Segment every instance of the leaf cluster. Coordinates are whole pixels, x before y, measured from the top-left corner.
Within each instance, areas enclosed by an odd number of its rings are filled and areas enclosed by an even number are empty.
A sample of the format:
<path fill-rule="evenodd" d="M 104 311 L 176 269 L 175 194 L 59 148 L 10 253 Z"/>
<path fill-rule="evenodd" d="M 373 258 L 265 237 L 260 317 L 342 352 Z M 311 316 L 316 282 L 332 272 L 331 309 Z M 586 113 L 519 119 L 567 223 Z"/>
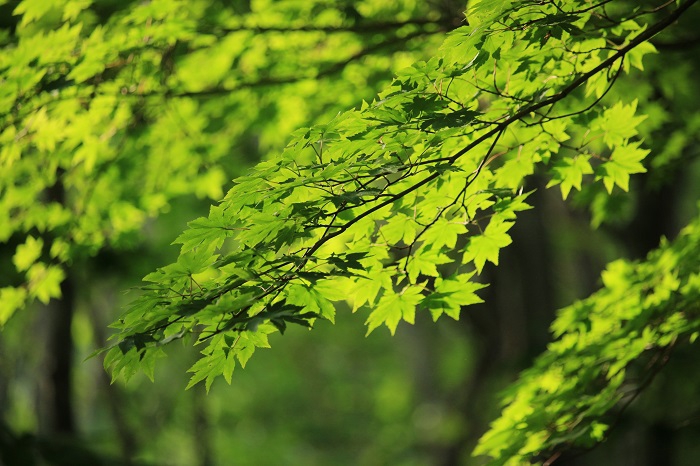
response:
<path fill-rule="evenodd" d="M 696 219 L 688 225 L 673 243 L 666 242 L 641 262 L 618 260 L 609 264 L 602 276 L 604 287 L 586 299 L 560 310 L 551 328 L 555 339 L 535 362 L 503 396 L 504 409 L 501 415 L 482 438 L 474 453 L 493 457 L 492 464 L 521 464 L 527 462 L 551 462 L 565 452 L 586 450 L 603 440 L 622 412 L 650 382 L 667 361 L 675 345 L 694 341 L 698 335 L 700 306 L 700 259 L 697 252 L 700 247 L 700 220 Z"/>
<path fill-rule="evenodd" d="M 258 151 L 283 146 L 290 131 L 334 107 L 355 105 L 358 93 L 366 93 L 387 73 L 395 48 L 402 47 L 403 61 L 422 54 L 422 44 L 446 27 L 440 12 L 411 1 L 396 7 L 380 8 L 373 0 L 361 5 L 362 19 L 347 17 L 342 8 L 322 2 L 262 2 L 243 10 L 226 2 L 168 0 L 160 2 L 114 2 L 103 0 L 38 1 L 25 0 L 3 8 L 12 14 L 0 36 L 0 172 L 0 241 L 15 251 L 14 267 L 0 283 L 0 291 L 8 304 L 0 312 L 0 325 L 37 298 L 42 303 L 61 298 L 61 284 L 70 273 L 71 264 L 109 248 L 129 249 L 140 241 L 140 232 L 150 219 L 170 210 L 172 200 L 186 195 L 219 200 L 247 160 L 258 159 Z M 350 73 L 325 90 L 318 81 L 346 71 Z M 232 146 L 242 153 L 229 159 Z M 398 13 L 410 16 L 405 22 L 396 18 Z M 299 103 L 314 100 L 313 106 Z"/>
<path fill-rule="evenodd" d="M 195 220 L 175 242 L 182 246 L 178 261 L 146 277 L 149 284 L 115 324 L 119 343 L 108 351 L 107 365 L 115 376 L 133 374 L 134 365 L 173 339 L 189 336 L 204 347 L 202 360 L 193 366 L 193 381 L 210 380 L 222 371 L 222 360 L 233 360 L 238 348 L 225 342 L 259 329 L 284 331 L 289 323 L 312 326 L 318 317 L 333 321 L 336 305 L 343 302 L 367 312 L 368 333 L 383 324 L 393 333 L 401 320 L 413 324 L 416 311 L 427 310 L 436 320 L 444 313 L 456 319 L 462 307 L 481 301 L 476 292 L 485 285 L 475 278 L 487 262 L 498 263 L 499 250 L 511 242 L 508 232 L 520 211 L 527 209 L 526 178 L 542 166 L 565 195 L 585 181 L 626 189 L 629 175 L 643 170 L 639 162 L 646 154 L 636 139 L 635 102 L 606 105 L 601 101 L 639 45 L 671 22 L 660 22 L 646 29 L 624 16 L 607 28 L 594 7 L 583 1 L 563 5 L 524 1 L 519 2 L 478 2 L 471 11 L 479 21 L 450 33 L 438 56 L 407 68 L 372 102 L 341 114 L 325 124 L 297 130 L 283 153 L 239 178 L 220 204 L 211 208 L 209 216 Z M 600 144 L 589 148 L 591 138 Z"/>

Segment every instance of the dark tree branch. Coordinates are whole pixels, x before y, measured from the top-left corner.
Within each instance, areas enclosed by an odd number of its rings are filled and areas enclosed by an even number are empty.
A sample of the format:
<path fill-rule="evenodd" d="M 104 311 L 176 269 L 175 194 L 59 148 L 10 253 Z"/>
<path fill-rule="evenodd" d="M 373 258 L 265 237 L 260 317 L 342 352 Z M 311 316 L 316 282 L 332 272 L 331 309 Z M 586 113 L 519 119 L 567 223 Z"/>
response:
<path fill-rule="evenodd" d="M 609 67 L 619 60 L 623 59 L 626 54 L 637 46 L 653 37 L 677 20 L 684 12 L 699 0 L 689 0 L 682 4 L 672 13 L 665 18 L 654 24 L 636 37 L 628 44 L 622 48 L 618 52 L 578 78 L 558 93 L 537 103 L 526 106 L 448 158 L 448 163 L 454 163 L 461 157 L 487 140 L 503 132 L 512 124 L 524 118 L 542 108 L 552 105 L 565 98 L 575 90 L 584 84 L 593 76 Z M 305 253 L 304 257 L 307 258 L 315 253 L 323 244 L 342 233 L 349 227 L 375 212 L 393 203 L 424 186 L 439 177 L 441 173 L 437 171 L 422 180 L 369 209 L 346 223 L 345 228 L 329 234 L 321 239 Z"/>
<path fill-rule="evenodd" d="M 635 47 L 651 38 L 677 20 L 696 0 L 688 0 L 665 18 L 654 24 L 621 48 L 613 55 L 594 68 L 580 75 L 557 93 L 541 101 L 524 106 L 510 116 L 506 116 L 490 130 L 486 132 L 445 160 L 449 164 L 455 163 L 461 157 L 492 138 L 497 139 L 511 125 L 526 118 L 532 113 L 544 108 L 549 107 L 564 99 L 598 73 L 608 69 L 619 60 L 623 60 L 627 53 Z M 284 276 L 277 279 L 278 284 L 261 283 L 262 292 L 255 301 L 266 300 L 267 304 L 274 303 L 282 291 L 291 280 L 299 279 L 306 264 L 317 259 L 313 256 L 324 244 L 345 232 L 356 223 L 377 211 L 394 203 L 440 177 L 442 172 L 436 171 L 396 194 L 387 194 L 385 200 L 374 205 L 352 219 L 337 227 L 336 231 L 332 232 L 327 228 L 323 235 L 314 244 L 293 253 L 299 256 L 297 261 L 286 261 L 271 268 L 284 269 Z M 214 292 L 195 297 L 191 300 L 177 304 L 170 303 L 176 310 L 175 315 L 189 315 L 205 307 L 212 300 L 240 286 L 241 282 L 236 281 Z M 250 304 L 234 313 L 227 322 L 222 321 L 223 326 L 218 326 L 213 330 L 208 330 L 206 335 L 199 338 L 199 343 L 229 329 L 240 330 L 244 329 L 252 319 L 266 318 L 266 313 L 260 313 L 253 317 L 244 315 L 250 307 Z M 467 180 L 468 185 L 478 177 L 480 169 L 487 163 L 492 147 L 483 157 L 480 165 Z M 398 179 L 403 180 L 412 175 L 410 171 Z M 154 329 L 139 333 L 143 335 L 153 334 Z M 274 312 L 270 311 L 268 316 L 274 320 Z M 134 334 L 126 339 L 135 339 Z M 372 201 L 378 201 L 377 196 Z M 348 182 L 355 181 L 351 178 Z"/>

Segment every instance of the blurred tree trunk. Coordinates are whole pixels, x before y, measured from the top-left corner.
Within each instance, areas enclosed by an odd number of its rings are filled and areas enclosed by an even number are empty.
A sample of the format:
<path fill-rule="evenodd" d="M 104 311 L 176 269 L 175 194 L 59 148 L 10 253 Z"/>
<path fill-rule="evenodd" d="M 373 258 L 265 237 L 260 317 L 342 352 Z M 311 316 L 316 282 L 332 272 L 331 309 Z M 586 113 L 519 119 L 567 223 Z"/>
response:
<path fill-rule="evenodd" d="M 66 278 L 61 284 L 61 299 L 51 301 L 44 310 L 48 327 L 48 343 L 45 347 L 46 351 L 45 367 L 48 371 L 47 378 L 41 383 L 40 396 L 44 400 L 41 404 L 44 409 L 40 409 L 40 423 L 45 430 L 45 435 L 61 434 L 70 435 L 75 434 L 76 429 L 72 399 L 73 353 L 73 342 L 71 330 L 76 297 L 75 283 L 70 271 L 66 271 Z M 65 189 L 62 183 L 58 181 L 47 193 L 49 200 L 63 206 L 67 205 Z M 53 238 L 47 238 L 46 242 L 50 245 Z M 62 173 L 57 173 L 59 180 Z M 44 418 L 42 423 L 42 413 Z"/>
<path fill-rule="evenodd" d="M 125 466 L 129 466 L 133 464 L 132 458 L 141 450 L 133 429 L 129 424 L 125 415 L 128 404 L 123 392 L 119 386 L 111 383 L 111 378 L 106 371 L 101 370 L 98 385 L 108 406 L 118 439 L 121 451 L 121 460 Z M 116 298 L 109 293 L 100 289 L 100 294 L 103 299 L 99 302 L 93 299 L 90 303 L 89 317 L 97 347 L 104 347 L 108 344 L 105 333 L 108 318 L 104 317 L 109 314 L 104 303 L 114 303 Z M 98 288 L 91 284 L 90 289 Z M 109 298 L 104 299 L 105 292 Z"/>
<path fill-rule="evenodd" d="M 192 392 L 193 402 L 193 407 L 194 427 L 193 432 L 195 445 L 199 466 L 212 466 L 216 463 L 213 458 L 211 442 L 211 437 L 213 434 L 210 427 L 209 415 L 207 409 L 207 394 L 203 384 L 199 384 Z"/>
<path fill-rule="evenodd" d="M 50 377 L 51 383 L 50 392 L 51 408 L 49 426 L 49 432 L 72 435 L 76 430 L 72 399 L 72 385 L 73 343 L 71 330 L 75 298 L 74 280 L 69 276 L 62 282 L 61 287 L 62 298 L 49 307 L 51 325 L 50 330 L 50 341 L 48 347 L 48 366 L 50 370 Z"/>

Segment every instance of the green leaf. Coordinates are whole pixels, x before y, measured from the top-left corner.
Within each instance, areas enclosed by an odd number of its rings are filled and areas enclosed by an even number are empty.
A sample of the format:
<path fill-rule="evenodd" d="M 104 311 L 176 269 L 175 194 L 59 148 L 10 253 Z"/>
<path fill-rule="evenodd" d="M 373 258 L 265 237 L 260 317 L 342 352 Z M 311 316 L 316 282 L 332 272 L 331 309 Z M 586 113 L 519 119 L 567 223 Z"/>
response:
<path fill-rule="evenodd" d="M 572 187 L 580 191 L 584 175 L 593 174 L 593 170 L 591 166 L 587 155 L 582 154 L 574 157 L 567 157 L 557 160 L 553 165 L 553 176 L 547 185 L 548 188 L 559 183 L 563 199 L 567 199 Z"/>
<path fill-rule="evenodd" d="M 276 331 L 275 327 L 270 324 L 260 324 L 255 332 L 249 331 L 244 331 L 239 334 L 239 339 L 235 347 L 235 354 L 244 369 L 248 361 L 254 352 L 256 348 L 269 348 L 268 335 Z M 230 384 L 230 374 L 227 380 Z M 226 378 L 226 373 L 223 374 Z"/>
<path fill-rule="evenodd" d="M 284 216 L 284 214 L 278 211 L 271 211 L 273 212 L 256 214 L 250 217 L 249 222 L 249 227 L 238 236 L 238 240 L 248 246 L 253 247 L 275 236 L 278 232 L 285 231 L 285 227 L 291 224 Z"/>
<path fill-rule="evenodd" d="M 225 348 L 229 348 L 223 335 L 219 334 L 213 337 L 207 348 L 202 351 L 203 356 L 187 370 L 193 374 L 186 387 L 187 390 L 200 382 L 204 380 L 206 391 L 209 392 L 210 388 L 217 376 L 225 374 L 228 382 L 234 369 L 235 360 L 234 354 L 229 351 L 224 351 Z"/>
<path fill-rule="evenodd" d="M 0 303 L 3 303 L 0 307 L 0 328 L 12 317 L 15 312 L 23 307 L 27 298 L 27 292 L 22 288 L 5 287 L 0 289 Z"/>
<path fill-rule="evenodd" d="M 198 383 L 204 380 L 207 392 L 209 391 L 212 384 L 217 376 L 223 374 L 228 358 L 232 361 L 233 359 L 233 355 L 226 356 L 223 351 L 217 351 L 212 354 L 206 355 L 199 359 L 188 371 L 193 373 L 185 389 L 189 389 Z"/>
<path fill-rule="evenodd" d="M 443 254 L 440 250 L 431 245 L 421 247 L 412 255 L 406 258 L 406 264 L 405 268 L 408 273 L 410 282 L 415 283 L 419 275 L 434 277 L 440 277 L 436 266 L 452 262 L 447 255 Z"/>
<path fill-rule="evenodd" d="M 373 306 L 377 296 L 382 289 L 392 290 L 391 274 L 384 270 L 380 269 L 376 269 L 368 272 L 366 278 L 357 277 L 348 287 L 348 298 L 353 302 L 353 312 L 355 312 L 361 307 L 365 305 Z"/>
<path fill-rule="evenodd" d="M 421 240 L 428 244 L 432 245 L 433 249 L 438 249 L 444 246 L 445 247 L 451 249 L 456 246 L 458 237 L 466 233 L 467 229 L 463 223 L 456 221 L 450 221 L 444 218 L 442 218 L 437 221 L 433 227 L 429 229 L 421 236 Z"/>
<path fill-rule="evenodd" d="M 629 61 L 629 65 L 643 71 L 644 69 L 643 63 L 643 59 L 646 55 L 658 53 L 656 47 L 650 42 L 643 42 L 636 47 L 629 51 L 627 55 L 625 65 L 627 65 L 627 60 Z"/>
<path fill-rule="evenodd" d="M 385 239 L 388 244 L 396 244 L 402 241 L 406 244 L 411 244 L 415 238 L 417 228 L 413 219 L 404 214 L 398 213 L 390 218 L 384 226 L 380 230 L 383 238 Z"/>
<path fill-rule="evenodd" d="M 393 336 L 399 323 L 402 319 L 410 324 L 414 324 L 416 307 L 422 301 L 422 286 L 410 286 L 403 289 L 401 293 L 394 293 L 388 292 L 384 294 L 373 311 L 370 314 L 366 322 L 368 326 L 367 335 L 382 324 L 386 325 Z"/>
<path fill-rule="evenodd" d="M 513 225 L 513 222 L 503 221 L 498 217 L 494 217 L 489 223 L 483 234 L 471 237 L 464 253 L 463 260 L 466 262 L 473 261 L 479 274 L 488 260 L 495 265 L 498 265 L 499 250 L 509 245 L 512 241 L 510 237 L 507 233 Z"/>
<path fill-rule="evenodd" d="M 36 263 L 27 271 L 27 276 L 29 280 L 29 287 L 30 295 L 35 297 L 45 304 L 47 304 L 51 298 L 57 298 L 61 297 L 61 291 L 60 287 L 61 283 L 65 278 L 65 273 L 60 267 L 51 265 L 47 267 L 44 263 Z"/>
<path fill-rule="evenodd" d="M 54 8 L 58 7 L 61 3 L 54 0 L 22 0 L 13 11 L 13 15 L 22 15 L 21 22 L 22 25 L 26 25 L 32 22 L 40 19 Z"/>
<path fill-rule="evenodd" d="M 608 162 L 601 165 L 598 169 L 598 178 L 602 178 L 604 184 L 608 192 L 611 193 L 615 185 L 619 186 L 622 190 L 629 191 L 629 179 L 631 174 L 646 172 L 646 168 L 640 163 L 649 154 L 649 150 L 640 149 L 641 142 L 637 142 L 619 146 L 615 148 Z"/>
<path fill-rule="evenodd" d="M 625 144 L 629 139 L 638 134 L 636 127 L 647 117 L 643 116 L 636 116 L 638 102 L 635 99 L 631 104 L 627 105 L 620 102 L 605 110 L 601 118 L 596 121 L 594 128 L 603 131 L 603 141 L 610 147 L 614 147 Z"/>
<path fill-rule="evenodd" d="M 329 290 L 323 286 L 307 285 L 290 285 L 287 294 L 287 303 L 301 307 L 303 310 L 315 313 L 332 322 L 335 322 L 335 307 L 323 292 Z"/>
<path fill-rule="evenodd" d="M 446 114 L 438 113 L 434 116 L 429 118 L 423 118 L 423 122 L 421 125 L 421 129 L 427 129 L 440 130 L 445 128 L 460 127 L 466 126 L 470 123 L 480 114 L 479 112 L 466 109 L 461 109 Z"/>
<path fill-rule="evenodd" d="M 422 304 L 430 310 L 434 321 L 435 321 L 444 313 L 457 321 L 462 307 L 483 302 L 483 301 L 475 292 L 487 285 L 470 281 L 474 273 L 468 274 L 453 275 L 446 279 L 438 278 L 435 281 L 434 292 L 425 297 Z"/>
<path fill-rule="evenodd" d="M 16 250 L 15 254 L 13 257 L 13 262 L 18 271 L 24 271 L 29 269 L 41 255 L 43 247 L 43 242 L 42 238 L 36 239 L 32 236 L 28 236 L 24 244 L 19 245 Z"/>
<path fill-rule="evenodd" d="M 217 221 L 203 217 L 187 223 L 189 228 L 176 238 L 173 244 L 182 244 L 182 253 L 187 252 L 192 250 L 203 244 L 207 247 L 212 246 L 215 248 L 221 247 L 225 238 L 232 235 L 232 230 L 223 225 L 221 221 Z"/>

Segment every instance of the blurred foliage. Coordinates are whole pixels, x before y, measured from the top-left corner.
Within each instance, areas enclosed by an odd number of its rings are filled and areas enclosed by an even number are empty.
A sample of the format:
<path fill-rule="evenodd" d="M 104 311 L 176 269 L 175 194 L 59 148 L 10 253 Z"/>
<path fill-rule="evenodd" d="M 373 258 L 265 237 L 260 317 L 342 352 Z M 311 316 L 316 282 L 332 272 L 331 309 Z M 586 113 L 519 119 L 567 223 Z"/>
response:
<path fill-rule="evenodd" d="M 45 303 L 60 296 L 60 284 L 65 277 L 64 265 L 79 257 L 95 255 L 101 248 L 133 245 L 144 222 L 168 210 L 172 199 L 186 194 L 218 200 L 244 163 L 280 147 L 297 126 L 335 113 L 374 95 L 375 87 L 395 70 L 411 63 L 452 18 L 442 18 L 439 10 L 405 1 L 389 7 L 371 1 L 351 7 L 357 15 L 348 17 L 347 7 L 319 2 L 258 2 L 248 5 L 203 1 L 100 2 L 74 1 L 22 2 L 2 6 L 5 13 L 17 19 L 5 30 L 0 68 L 3 84 L 0 94 L 0 135 L 3 175 L 0 186 L 0 241 L 16 245 L 15 263 L 16 273 L 0 292 L 7 305 L 0 314 L 0 325 L 33 298 Z"/>
<path fill-rule="evenodd" d="M 610 424 L 599 420 L 621 402 L 621 411 L 650 383 L 654 376 L 668 361 L 672 349 L 679 343 L 692 343 L 698 338 L 700 302 L 700 257 L 697 253 L 700 243 L 700 222 L 696 220 L 683 230 L 673 244 L 666 243 L 649 255 L 646 262 L 635 263 L 619 260 L 611 263 L 601 276 L 605 287 L 588 298 L 561 310 L 552 325 L 555 340 L 548 348 L 508 391 L 504 412 L 481 441 L 474 454 L 487 454 L 496 459 L 493 464 L 521 464 L 533 458 L 551 462 L 562 454 L 562 447 L 590 447 L 604 438 Z M 639 381 L 630 384 L 629 372 Z"/>
<path fill-rule="evenodd" d="M 0 264 L 0 460 L 7 464 L 506 464 L 570 462 L 653 464 L 694 464 L 695 387 L 693 345 L 697 330 L 698 266 L 697 184 L 698 68 L 694 3 L 471 1 L 467 10 L 458 2 L 388 2 L 23 0 L 0 2 L 0 253 L 7 259 Z M 82 361 L 107 339 L 106 326 L 124 304 L 127 310 L 116 323 L 119 343 L 106 354 L 112 380 L 96 358 Z M 591 293 L 603 263 L 615 259 L 602 274 L 603 289 L 562 309 L 552 325 L 555 340 L 539 358 L 553 309 Z M 504 410 L 470 455 L 488 420 L 498 415 L 494 393 L 535 360 L 504 395 Z M 277 347 L 258 353 L 245 372 L 232 373 L 235 364 L 246 365 L 255 347 Z M 147 274 L 148 284 L 124 297 L 118 293 Z M 371 331 L 385 324 L 394 336 L 365 330 L 353 311 L 363 315 Z M 210 200 L 221 200 L 206 217 L 199 217 Z M 570 211 L 561 197 L 590 212 Z M 61 422 L 65 412 L 74 413 L 76 422 Z M 221 374 L 232 385 L 212 383 Z M 167 245 L 176 238 L 181 254 Z"/>

